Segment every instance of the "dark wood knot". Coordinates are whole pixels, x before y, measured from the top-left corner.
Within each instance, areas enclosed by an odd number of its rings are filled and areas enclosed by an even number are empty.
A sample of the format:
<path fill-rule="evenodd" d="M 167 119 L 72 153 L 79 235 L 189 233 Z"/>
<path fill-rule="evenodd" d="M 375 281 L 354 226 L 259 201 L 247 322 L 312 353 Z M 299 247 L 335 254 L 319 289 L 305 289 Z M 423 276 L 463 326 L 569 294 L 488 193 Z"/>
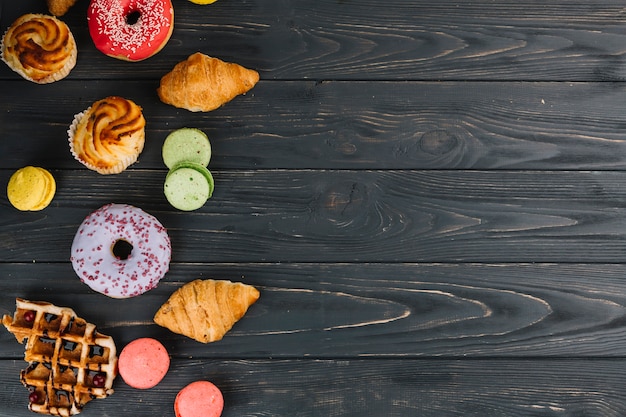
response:
<path fill-rule="evenodd" d="M 421 151 L 433 155 L 443 155 L 448 153 L 455 149 L 459 145 L 459 140 L 456 135 L 448 133 L 446 130 L 438 129 L 429 131 L 423 134 L 419 142 Z"/>

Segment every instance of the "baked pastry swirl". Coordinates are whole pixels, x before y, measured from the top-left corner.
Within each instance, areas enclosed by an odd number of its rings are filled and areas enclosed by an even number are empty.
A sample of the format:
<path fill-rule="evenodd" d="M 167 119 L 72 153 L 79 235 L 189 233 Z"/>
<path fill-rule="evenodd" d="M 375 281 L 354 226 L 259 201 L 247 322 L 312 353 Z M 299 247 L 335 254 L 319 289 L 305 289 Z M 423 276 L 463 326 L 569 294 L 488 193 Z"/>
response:
<path fill-rule="evenodd" d="M 121 172 L 136 161 L 144 146 L 145 138 L 145 121 L 141 107 L 130 100 L 117 96 L 110 96 L 96 102 L 86 110 L 76 115 L 73 122 L 68 131 L 70 148 L 71 152 L 76 159 L 88 168 L 102 174 L 116 174 Z"/>
<path fill-rule="evenodd" d="M 11 69 L 19 74 L 24 78 L 35 83 L 44 84 L 60 80 L 66 77 L 76 64 L 77 48 L 74 38 L 68 26 L 63 22 L 55 17 L 41 14 L 25 14 L 16 20 L 5 33 L 2 40 L 2 59 Z"/>

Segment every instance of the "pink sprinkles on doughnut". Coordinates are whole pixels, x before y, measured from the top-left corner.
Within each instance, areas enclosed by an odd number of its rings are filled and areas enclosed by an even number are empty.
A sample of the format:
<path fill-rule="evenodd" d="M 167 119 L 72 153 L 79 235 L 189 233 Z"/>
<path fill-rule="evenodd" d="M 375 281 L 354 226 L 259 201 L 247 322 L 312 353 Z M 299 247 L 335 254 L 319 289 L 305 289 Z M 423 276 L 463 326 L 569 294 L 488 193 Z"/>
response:
<path fill-rule="evenodd" d="M 171 253 L 170 241 L 166 230 L 155 217 L 135 207 L 121 204 L 109 204 L 91 213 L 83 222 L 77 232 L 72 245 L 71 261 L 74 269 L 82 282 L 86 284 L 96 291 L 115 298 L 126 298 L 139 295 L 155 287 L 168 270 Z M 130 248 L 122 258 L 115 254 L 115 245 L 122 240 Z"/>
<path fill-rule="evenodd" d="M 170 0 L 92 0 L 88 10 L 87 18 L 90 33 L 96 47 L 102 52 L 110 56 L 135 61 L 143 60 L 155 54 L 165 45 L 172 33 L 173 17 L 173 9 Z"/>

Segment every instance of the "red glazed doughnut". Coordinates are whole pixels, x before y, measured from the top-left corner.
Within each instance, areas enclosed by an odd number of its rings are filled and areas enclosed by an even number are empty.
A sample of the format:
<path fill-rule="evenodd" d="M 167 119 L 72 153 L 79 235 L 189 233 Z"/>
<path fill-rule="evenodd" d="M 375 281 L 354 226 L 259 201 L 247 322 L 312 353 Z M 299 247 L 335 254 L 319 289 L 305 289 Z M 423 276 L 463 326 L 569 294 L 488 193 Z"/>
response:
<path fill-rule="evenodd" d="M 170 38 L 173 28 L 173 9 L 171 0 L 91 0 L 87 16 L 90 35 L 97 49 L 109 56 L 123 60 L 132 61 L 139 61 L 149 58 L 161 50 Z"/>

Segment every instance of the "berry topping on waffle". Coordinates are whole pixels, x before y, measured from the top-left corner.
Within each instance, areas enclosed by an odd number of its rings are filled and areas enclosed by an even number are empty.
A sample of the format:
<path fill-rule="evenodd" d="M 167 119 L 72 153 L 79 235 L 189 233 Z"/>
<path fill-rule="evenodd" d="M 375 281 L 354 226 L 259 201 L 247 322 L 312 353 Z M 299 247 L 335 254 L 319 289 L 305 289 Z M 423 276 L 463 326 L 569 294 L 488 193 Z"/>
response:
<path fill-rule="evenodd" d="M 87 322 L 81 318 L 70 308 L 58 307 L 50 303 L 18 299 L 16 301 L 16 310 L 13 317 L 5 315 L 2 320 L 3 325 L 12 333 L 20 343 L 26 342 L 24 359 L 30 364 L 21 373 L 20 379 L 23 385 L 28 388 L 29 409 L 37 413 L 64 416 L 77 415 L 90 400 L 97 398 L 104 398 L 113 393 L 112 385 L 117 373 L 117 360 L 116 349 L 113 339 L 96 331 L 95 325 Z"/>

